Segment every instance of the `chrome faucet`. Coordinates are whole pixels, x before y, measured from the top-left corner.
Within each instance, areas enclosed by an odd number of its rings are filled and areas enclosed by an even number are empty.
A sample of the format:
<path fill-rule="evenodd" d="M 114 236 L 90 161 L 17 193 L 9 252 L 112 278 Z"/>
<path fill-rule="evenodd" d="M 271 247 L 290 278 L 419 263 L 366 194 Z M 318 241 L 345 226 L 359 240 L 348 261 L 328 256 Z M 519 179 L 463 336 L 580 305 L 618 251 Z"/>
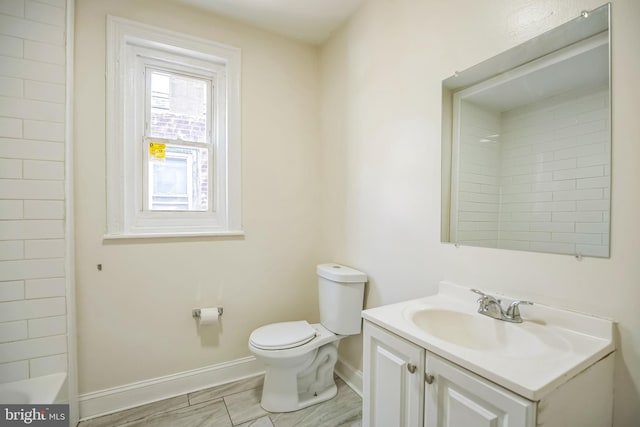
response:
<path fill-rule="evenodd" d="M 522 323 L 523 321 L 520 314 L 519 305 L 522 304 L 533 305 L 533 303 L 528 301 L 523 301 L 517 300 L 512 302 L 505 312 L 501 304 L 501 300 L 476 289 L 472 289 L 470 290 L 482 296 L 478 300 L 479 305 L 478 309 L 478 313 L 500 320 L 515 323 Z"/>

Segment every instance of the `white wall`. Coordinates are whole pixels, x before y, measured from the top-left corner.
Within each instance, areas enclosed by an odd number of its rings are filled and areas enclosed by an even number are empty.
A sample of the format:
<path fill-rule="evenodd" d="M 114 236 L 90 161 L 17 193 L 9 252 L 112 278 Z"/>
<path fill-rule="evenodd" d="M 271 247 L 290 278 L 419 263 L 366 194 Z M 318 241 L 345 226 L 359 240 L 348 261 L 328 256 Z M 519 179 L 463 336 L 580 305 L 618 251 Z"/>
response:
<path fill-rule="evenodd" d="M 76 275 L 79 345 L 79 385 L 81 394 L 229 361 L 250 355 L 247 345 L 250 331 L 266 323 L 298 319 L 318 320 L 315 265 L 324 260 L 319 255 L 319 102 L 319 49 L 168 1 L 158 0 L 83 0 L 76 2 L 75 109 L 75 175 Z M 239 47 L 242 51 L 242 190 L 244 238 L 205 238 L 104 241 L 105 225 L 105 22 L 108 14 Z M 222 304 L 224 311 L 220 326 L 199 330 L 191 316 L 192 308 Z"/>
<path fill-rule="evenodd" d="M 2 0 L 0 4 L 0 383 L 24 379 L 67 370 L 65 239 L 65 68 L 66 54 L 65 49 L 66 1 Z"/>
<path fill-rule="evenodd" d="M 612 318 L 618 321 L 619 350 L 616 358 L 615 427 L 635 426 L 640 418 L 640 315 L 640 263 L 638 259 L 640 192 L 636 191 L 640 178 L 640 121 L 636 120 L 640 95 L 640 52 L 636 44 L 640 37 L 640 1 L 618 0 L 613 3 L 613 113 L 611 259 L 584 258 L 581 262 L 570 256 L 449 245 L 440 243 L 440 162 L 441 80 L 577 16 L 581 10 L 601 6 L 601 0 L 556 1 L 552 0 L 514 0 L 423 2 L 408 0 L 370 0 L 353 19 L 322 48 L 322 147 L 324 248 L 337 260 L 365 271 L 370 277 L 367 301 L 369 307 L 433 293 L 439 280 L 445 279 L 484 290 Z M 351 339 L 341 345 L 341 356 L 354 366 L 361 366 L 360 339 Z"/>

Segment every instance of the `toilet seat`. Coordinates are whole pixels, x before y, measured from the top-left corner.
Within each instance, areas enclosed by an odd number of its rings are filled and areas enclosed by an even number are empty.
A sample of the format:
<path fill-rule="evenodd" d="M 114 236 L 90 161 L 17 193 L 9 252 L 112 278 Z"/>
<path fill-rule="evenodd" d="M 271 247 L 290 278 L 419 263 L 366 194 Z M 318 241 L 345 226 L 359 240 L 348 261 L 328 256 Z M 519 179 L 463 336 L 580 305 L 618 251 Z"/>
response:
<path fill-rule="evenodd" d="M 294 321 L 290 322 L 283 322 L 266 325 L 259 328 L 252 332 L 250 339 L 250 343 L 257 348 L 265 350 L 281 350 L 288 349 L 304 345 L 313 339 L 316 335 L 316 330 L 306 321 Z"/>

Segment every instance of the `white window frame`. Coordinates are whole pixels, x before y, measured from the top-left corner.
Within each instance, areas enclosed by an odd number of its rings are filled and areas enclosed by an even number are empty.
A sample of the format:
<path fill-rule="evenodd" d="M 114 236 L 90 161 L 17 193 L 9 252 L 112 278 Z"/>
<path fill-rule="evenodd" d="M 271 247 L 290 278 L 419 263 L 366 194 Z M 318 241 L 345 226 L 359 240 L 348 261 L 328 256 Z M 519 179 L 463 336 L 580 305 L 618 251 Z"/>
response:
<path fill-rule="evenodd" d="M 242 235 L 241 217 L 240 76 L 240 49 L 112 16 L 107 17 L 107 230 L 105 238 Z M 170 64 L 172 70 L 197 70 L 197 75 L 209 79 L 213 88 L 211 121 L 213 132 L 210 137 L 213 162 L 209 164 L 209 205 L 207 211 L 148 211 L 145 186 L 148 176 L 147 164 L 148 148 L 143 137 L 147 114 L 144 94 L 146 79 L 143 72 L 147 64 Z"/>

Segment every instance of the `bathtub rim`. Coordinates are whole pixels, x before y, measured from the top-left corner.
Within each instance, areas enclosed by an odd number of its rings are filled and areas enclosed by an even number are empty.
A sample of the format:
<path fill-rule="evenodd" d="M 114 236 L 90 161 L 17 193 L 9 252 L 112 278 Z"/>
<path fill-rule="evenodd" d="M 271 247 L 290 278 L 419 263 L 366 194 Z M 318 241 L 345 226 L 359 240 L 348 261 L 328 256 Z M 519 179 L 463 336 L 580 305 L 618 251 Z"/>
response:
<path fill-rule="evenodd" d="M 29 396 L 29 402 L 24 402 L 27 404 L 61 404 L 68 403 L 67 384 L 67 372 L 61 372 L 52 374 L 0 384 L 0 391 L 12 391 L 24 393 Z"/>

